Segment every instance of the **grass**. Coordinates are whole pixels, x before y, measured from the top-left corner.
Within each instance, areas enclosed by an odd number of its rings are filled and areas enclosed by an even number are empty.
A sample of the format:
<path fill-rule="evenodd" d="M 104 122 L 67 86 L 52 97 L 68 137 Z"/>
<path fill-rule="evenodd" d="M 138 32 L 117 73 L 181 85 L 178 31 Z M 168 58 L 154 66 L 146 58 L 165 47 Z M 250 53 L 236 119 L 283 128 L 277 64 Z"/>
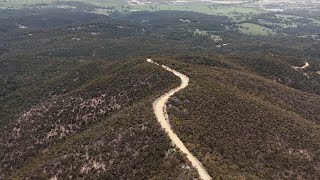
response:
<path fill-rule="evenodd" d="M 55 1 L 51 0 L 31 0 L 33 1 L 27 0 L 10 0 L 6 2 L 2 1 L 0 3 L 0 8 L 4 9 L 8 8 L 13 9 L 20 9 L 31 6 L 38 4 L 51 4 Z"/>
<path fill-rule="evenodd" d="M 202 13 L 212 15 L 218 15 L 227 16 L 231 18 L 235 21 L 240 21 L 252 17 L 257 14 L 263 13 L 265 11 L 258 9 L 254 8 L 238 7 L 232 7 L 219 5 L 219 6 L 198 5 L 190 3 L 187 3 L 183 5 L 158 4 L 149 5 L 151 4 L 143 5 L 130 5 L 127 1 L 123 0 L 64 0 L 65 2 L 74 1 L 80 2 L 88 4 L 95 5 L 102 8 L 96 8 L 95 12 L 100 14 L 104 14 L 108 15 L 111 12 L 115 10 L 122 12 L 139 11 L 156 11 L 167 10 L 186 11 L 190 11 Z M 12 0 L 9 2 L 0 2 L 0 8 L 4 8 L 19 9 L 32 6 L 40 6 L 38 5 L 44 6 L 44 4 L 51 6 L 58 2 L 64 2 L 60 0 L 35 0 L 31 1 L 25 0 Z"/>
<path fill-rule="evenodd" d="M 240 32 L 251 35 L 260 35 L 264 36 L 271 35 L 275 35 L 275 34 L 271 29 L 267 28 L 266 27 L 251 23 L 242 23 L 244 24 L 240 24 L 239 28 Z"/>
<path fill-rule="evenodd" d="M 153 5 L 139 6 L 135 5 L 137 6 L 130 6 L 129 5 L 130 9 L 139 10 L 152 11 L 169 10 L 186 11 L 190 11 L 202 13 L 212 15 L 216 15 L 227 16 L 235 21 L 238 21 L 243 20 L 247 18 L 253 17 L 253 16 L 261 13 L 265 11 L 253 8 L 237 7 L 216 6 L 216 7 L 211 6 L 199 5 Z"/>

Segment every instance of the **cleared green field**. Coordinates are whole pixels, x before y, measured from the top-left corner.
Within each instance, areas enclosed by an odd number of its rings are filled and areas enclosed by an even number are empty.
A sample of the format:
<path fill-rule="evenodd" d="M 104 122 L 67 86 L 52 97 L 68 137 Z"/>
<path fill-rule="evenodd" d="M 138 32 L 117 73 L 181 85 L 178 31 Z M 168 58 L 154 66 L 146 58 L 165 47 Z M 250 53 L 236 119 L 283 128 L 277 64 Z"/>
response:
<path fill-rule="evenodd" d="M 260 35 L 264 36 L 271 35 L 275 35 L 275 31 L 274 33 L 271 29 L 255 24 L 251 23 L 241 23 L 243 24 L 239 24 L 239 28 L 240 32 L 244 33 L 245 34 L 252 35 L 256 36 L 254 35 Z"/>
<path fill-rule="evenodd" d="M 0 8 L 6 8 L 19 9 L 34 6 L 42 6 L 46 4 L 49 6 L 51 6 L 57 3 L 62 2 L 72 2 L 70 1 L 77 2 L 82 2 L 88 4 L 90 4 L 103 7 L 104 6 L 109 6 L 126 5 L 130 5 L 126 2 L 121 0 L 115 1 L 117 0 L 1 0 L 0 3 Z"/>
<path fill-rule="evenodd" d="M 199 5 L 192 3 L 187 3 L 183 5 L 159 4 L 144 4 L 136 5 L 130 4 L 125 0 L 6 0 L 9 2 L 0 2 L 0 8 L 6 8 L 19 9 L 32 6 L 54 6 L 58 2 L 67 2 L 73 1 L 80 2 L 93 5 L 100 7 L 95 10 L 96 13 L 104 14 L 108 14 L 113 11 L 127 12 L 136 11 L 153 11 L 168 10 L 187 11 L 191 11 L 196 12 L 213 15 L 218 15 L 227 16 L 231 18 L 236 21 L 239 21 L 247 19 L 257 14 L 263 13 L 264 11 L 259 9 L 253 8 L 238 7 L 234 7 L 219 5 L 215 6 L 211 5 Z"/>
<path fill-rule="evenodd" d="M 7 0 L 5 1 L 0 1 L 0 8 L 4 9 L 8 8 L 13 9 L 19 9 L 28 7 L 33 6 L 39 4 L 50 4 L 54 3 L 54 0 Z"/>
<path fill-rule="evenodd" d="M 118 8 L 120 9 L 118 10 L 124 9 L 127 6 L 129 6 L 129 2 L 128 4 L 127 1 L 123 0 L 59 0 L 57 1 L 64 2 L 73 1 L 87 3 L 85 4 L 90 4 L 102 7 L 113 6 L 117 7 Z M 122 8 L 123 6 L 124 8 Z"/>
<path fill-rule="evenodd" d="M 252 8 L 238 7 L 218 6 L 214 6 L 194 5 L 188 5 L 184 6 L 180 5 L 179 6 L 171 5 L 146 5 L 142 6 L 134 5 L 130 5 L 130 9 L 135 10 L 142 10 L 153 11 L 168 10 L 189 11 L 197 12 L 212 15 L 218 15 L 227 16 L 231 18 L 236 21 L 244 20 L 244 19 L 252 17 L 255 15 L 265 12 L 263 11 L 258 9 Z"/>

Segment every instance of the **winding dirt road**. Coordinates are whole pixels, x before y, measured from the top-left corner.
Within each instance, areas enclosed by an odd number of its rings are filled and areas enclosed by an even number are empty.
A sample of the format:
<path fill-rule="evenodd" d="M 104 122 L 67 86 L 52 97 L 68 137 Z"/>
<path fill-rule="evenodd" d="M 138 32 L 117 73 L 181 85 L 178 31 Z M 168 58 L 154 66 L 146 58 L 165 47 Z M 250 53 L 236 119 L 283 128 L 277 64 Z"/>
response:
<path fill-rule="evenodd" d="M 176 93 L 177 92 L 187 87 L 189 82 L 189 78 L 185 75 L 178 72 L 166 66 L 162 65 L 163 68 L 173 73 L 181 79 L 181 85 L 178 87 L 171 90 L 167 93 L 166 93 L 156 100 L 153 104 L 154 113 L 155 113 L 157 119 L 161 125 L 172 141 L 174 145 L 176 145 L 183 153 L 187 155 L 188 160 L 192 163 L 192 165 L 198 172 L 201 179 L 206 180 L 210 180 L 212 179 L 205 169 L 204 168 L 201 163 L 197 158 L 193 156 L 191 152 L 186 148 L 184 144 L 179 138 L 173 131 L 169 123 L 166 108 L 166 104 L 170 97 Z M 150 59 L 147 59 L 148 62 L 156 65 L 160 65 Z"/>
<path fill-rule="evenodd" d="M 301 67 L 295 66 L 293 66 L 291 67 L 297 70 L 300 69 L 305 69 L 311 65 L 307 62 L 304 63 L 306 64 Z"/>

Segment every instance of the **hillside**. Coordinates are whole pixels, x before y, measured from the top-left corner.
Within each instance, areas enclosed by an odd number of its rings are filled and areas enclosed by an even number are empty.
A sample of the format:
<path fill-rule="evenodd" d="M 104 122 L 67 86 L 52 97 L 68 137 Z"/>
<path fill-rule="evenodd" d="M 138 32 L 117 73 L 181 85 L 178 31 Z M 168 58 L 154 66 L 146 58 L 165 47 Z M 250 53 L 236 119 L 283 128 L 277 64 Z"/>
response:
<path fill-rule="evenodd" d="M 131 11 L 135 9 L 102 13 L 92 13 L 98 7 L 107 11 L 132 7 L 119 4 L 107 7 L 74 2 L 62 2 L 55 4 L 29 4 L 34 7 L 0 9 L 0 179 L 200 179 L 198 172 L 189 160 L 190 156 L 194 156 L 213 179 L 319 179 L 320 119 L 320 72 L 319 35 L 315 34 L 319 29 L 317 12 L 307 12 L 295 10 L 279 13 L 259 11 L 252 12 L 245 8 L 201 6 L 196 12 L 191 12 L 184 7 L 175 11 L 168 9 L 168 5 L 148 11 Z M 162 129 L 153 107 L 157 99 L 169 92 L 170 96 L 166 108 L 159 108 L 170 128 L 190 153 L 186 155 L 173 145 L 170 136 Z M 189 82 L 182 86 L 177 73 L 185 74 Z M 150 58 L 160 66 L 146 62 Z M 198 13 L 210 8 L 209 13 Z M 173 69 L 169 71 L 161 64 Z"/>
<path fill-rule="evenodd" d="M 175 78 L 170 74 L 153 67 L 140 60 L 132 60 L 128 62 L 120 62 L 113 64 L 102 62 L 88 62 L 59 77 L 55 77 L 48 83 L 37 88 L 33 87 L 33 94 L 39 92 L 45 92 L 47 88 L 54 92 L 44 101 L 22 111 L 1 135 L 1 166 L 2 178 L 6 179 L 10 177 L 50 178 L 56 176 L 68 178 L 85 177 L 113 178 L 117 177 L 130 178 L 130 175 L 148 178 L 163 178 L 192 177 L 193 171 L 187 168 L 188 164 L 181 155 L 176 152 L 164 135 L 152 114 L 151 100 L 163 91 L 175 85 Z M 130 77 L 130 73 L 136 75 Z"/>
<path fill-rule="evenodd" d="M 133 178 L 137 177 L 178 178 L 196 176 L 196 172 L 192 170 L 183 156 L 175 151 L 160 128 L 152 112 L 152 100 L 167 90 L 177 85 L 177 79 L 171 74 L 147 63 L 143 60 L 132 60 L 113 63 L 98 61 L 84 63 L 60 77 L 56 77 L 43 87 L 56 91 L 45 101 L 23 111 L 2 135 L 2 170 L 5 176 L 39 178 L 61 177 Z M 196 155 L 213 178 L 259 178 L 263 179 L 286 178 L 315 178 L 319 176 L 318 169 L 319 116 L 320 99 L 317 93 L 308 92 L 308 89 L 290 87 L 277 80 L 282 78 L 282 73 L 277 77 L 271 76 L 275 66 L 288 70 L 288 74 L 304 77 L 303 73 L 294 69 L 284 60 L 280 63 L 265 55 L 263 66 L 271 74 L 263 73 L 249 64 L 255 62 L 261 64 L 261 60 L 247 60 L 245 64 L 234 57 L 217 55 L 212 57 L 182 55 L 184 56 L 167 56 L 154 58 L 156 62 L 163 63 L 184 73 L 190 77 L 190 86 L 171 99 L 168 105 L 170 123 L 189 150 Z M 312 82 L 305 82 L 313 86 Z M 134 176 L 127 176 L 133 172 Z M 35 91 L 46 92 L 40 89 Z M 96 70 L 90 75 L 92 69 Z M 291 82 L 296 82 L 292 77 Z M 164 164 L 159 166 L 154 164 Z M 61 90 L 62 85 L 65 89 Z"/>
<path fill-rule="evenodd" d="M 237 59 L 225 57 L 201 57 L 179 56 L 159 58 L 158 61 L 181 71 L 191 77 L 190 86 L 176 96 L 172 98 L 168 105 L 168 110 L 171 123 L 178 134 L 187 145 L 190 150 L 199 157 L 208 171 L 214 178 L 231 178 L 235 179 L 244 178 L 279 179 L 311 179 L 319 177 L 319 158 L 319 121 L 320 99 L 319 95 L 285 86 L 266 76 L 260 76 L 258 71 L 249 71 L 238 64 Z M 271 73 L 275 62 L 265 59 L 264 67 Z M 277 63 L 277 67 L 285 69 L 285 64 L 281 65 Z M 296 73 L 303 77 L 303 73 L 298 73 L 291 69 L 292 73 Z"/>

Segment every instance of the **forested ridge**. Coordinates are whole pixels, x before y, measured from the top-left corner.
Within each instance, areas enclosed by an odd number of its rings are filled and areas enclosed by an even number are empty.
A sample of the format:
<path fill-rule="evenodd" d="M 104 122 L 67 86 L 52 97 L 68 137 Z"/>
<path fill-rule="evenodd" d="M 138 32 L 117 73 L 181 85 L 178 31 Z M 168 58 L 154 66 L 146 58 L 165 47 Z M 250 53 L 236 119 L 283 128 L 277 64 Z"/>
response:
<path fill-rule="evenodd" d="M 135 12 L 127 13 L 114 12 L 108 16 L 89 13 L 85 11 L 52 8 L 44 9 L 0 10 L 0 179 L 195 179 L 200 178 L 186 158 L 170 141 L 158 123 L 152 109 L 153 101 L 169 90 L 179 85 L 179 79 L 170 72 L 146 62 L 148 57 L 190 77 L 190 85 L 170 99 L 167 109 L 172 127 L 188 148 L 201 162 L 213 179 L 316 179 L 320 177 L 319 171 L 320 73 L 318 39 L 314 37 L 299 37 L 302 32 L 312 33 L 318 26 L 311 26 L 310 31 L 301 29 L 287 29 L 272 36 L 255 36 L 242 33 L 238 30 L 240 23 L 262 23 L 261 18 L 274 22 L 276 15 L 267 13 L 237 23 L 229 17 L 182 11 Z M 291 12 L 292 15 L 306 15 L 302 12 Z M 299 18 L 297 22 L 307 20 Z M 308 67 L 301 68 L 308 62 Z M 274 24 L 268 28 L 276 28 Z"/>
<path fill-rule="evenodd" d="M 182 71 L 190 77 L 193 77 L 188 88 L 171 99 L 168 110 L 170 119 L 175 131 L 197 156 L 214 178 L 254 178 L 271 179 L 296 178 L 311 179 L 319 177 L 318 165 L 319 145 L 319 107 L 320 99 L 318 94 L 307 92 L 304 88 L 296 89 L 286 86 L 274 80 L 279 77 L 267 77 L 274 74 L 271 70 L 277 62 L 266 59 L 263 68 L 272 68 L 263 76 L 259 75 L 259 71 L 240 70 L 236 59 L 228 57 L 225 64 L 223 58 L 205 57 L 179 56 L 177 57 L 162 57 L 157 60 Z M 210 66 L 204 64 L 210 60 Z M 299 76 L 303 76 L 302 71 Z"/>

